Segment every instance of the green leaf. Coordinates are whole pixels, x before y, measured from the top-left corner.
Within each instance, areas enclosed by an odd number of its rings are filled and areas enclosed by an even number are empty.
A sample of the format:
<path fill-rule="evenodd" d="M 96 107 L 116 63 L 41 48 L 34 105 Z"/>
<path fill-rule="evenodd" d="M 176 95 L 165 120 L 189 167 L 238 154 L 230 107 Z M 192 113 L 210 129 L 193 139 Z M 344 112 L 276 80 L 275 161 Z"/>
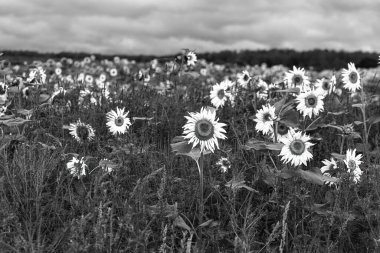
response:
<path fill-rule="evenodd" d="M 201 75 L 197 72 L 192 71 L 190 72 L 185 72 L 184 71 L 183 76 L 187 76 L 195 79 L 199 77 Z"/>
<path fill-rule="evenodd" d="M 49 100 L 50 96 L 49 94 L 43 94 L 45 93 L 41 94 L 40 93 L 39 99 L 39 103 L 41 103 L 45 102 Z"/>
<path fill-rule="evenodd" d="M 17 117 L 17 118 L 10 119 L 6 120 L 0 120 L 0 124 L 3 124 L 10 127 L 19 126 L 25 123 L 31 121 L 29 120 L 28 120 Z"/>
<path fill-rule="evenodd" d="M 227 187 L 231 188 L 233 190 L 237 190 L 243 188 L 248 189 L 246 190 L 252 191 L 257 193 L 257 191 L 250 187 L 245 184 L 244 175 L 241 173 L 240 173 L 235 176 L 228 182 L 224 185 Z"/>
<path fill-rule="evenodd" d="M 356 104 L 352 104 L 352 107 L 363 108 L 366 106 L 362 103 L 358 103 Z"/>
<path fill-rule="evenodd" d="M 186 223 L 181 216 L 178 215 L 173 222 L 173 226 L 176 227 L 178 227 L 186 230 L 191 231 L 191 229 Z"/>
<path fill-rule="evenodd" d="M 336 159 L 340 160 L 344 160 L 346 157 L 346 155 L 342 155 L 337 153 L 331 153 L 331 156 L 335 158 Z"/>
<path fill-rule="evenodd" d="M 296 93 L 300 93 L 300 89 L 296 87 L 295 88 L 291 88 L 282 90 L 276 90 L 276 92 L 283 92 Z"/>
<path fill-rule="evenodd" d="M 174 153 L 175 151 L 177 155 L 183 155 L 191 157 L 191 158 L 197 162 L 201 156 L 201 153 L 200 148 L 196 147 L 194 149 L 192 144 L 188 144 L 188 141 L 186 140 L 181 136 L 175 136 L 173 140 L 171 144 L 170 144 L 173 151 Z M 205 150 L 203 152 L 204 155 L 207 154 L 211 153 L 211 151 Z"/>
<path fill-rule="evenodd" d="M 329 112 L 326 114 L 330 115 L 329 114 L 336 116 L 341 115 L 347 113 L 345 110 L 343 111 L 333 112 Z"/>
<path fill-rule="evenodd" d="M 275 143 L 260 141 L 255 139 L 251 139 L 242 147 L 247 150 L 253 149 L 258 151 L 259 150 L 267 150 L 280 151 L 284 145 L 285 144 L 279 143 Z"/>
<path fill-rule="evenodd" d="M 379 122 L 380 122 L 380 116 L 371 116 L 368 120 L 368 122 L 370 125 L 375 124 Z"/>
<path fill-rule="evenodd" d="M 308 170 L 296 169 L 295 172 L 301 177 L 307 181 L 318 185 L 324 185 L 325 179 L 324 181 L 324 177 L 321 172 L 320 169 L 316 168 L 311 169 L 313 170 Z"/>
<path fill-rule="evenodd" d="M 117 164 L 112 161 L 104 159 L 102 159 L 101 161 L 100 159 L 98 166 L 102 167 L 106 167 L 114 169 L 118 167 L 119 165 Z"/>

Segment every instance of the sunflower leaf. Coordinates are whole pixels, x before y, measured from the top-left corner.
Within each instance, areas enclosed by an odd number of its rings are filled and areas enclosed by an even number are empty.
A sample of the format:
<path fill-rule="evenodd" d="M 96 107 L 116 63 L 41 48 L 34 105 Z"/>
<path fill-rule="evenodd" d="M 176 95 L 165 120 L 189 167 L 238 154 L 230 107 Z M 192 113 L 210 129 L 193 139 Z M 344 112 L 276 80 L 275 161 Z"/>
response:
<path fill-rule="evenodd" d="M 368 120 L 368 122 L 370 125 L 375 124 L 379 122 L 380 122 L 380 116 L 379 115 L 377 116 L 371 116 Z"/>
<path fill-rule="evenodd" d="M 188 143 L 182 136 L 176 136 L 175 138 L 174 136 L 172 143 L 170 144 L 173 151 L 174 153 L 175 151 L 177 155 L 183 155 L 191 157 L 191 158 L 197 162 L 201 156 L 201 150 L 197 147 L 193 148 L 193 145 Z M 207 154 L 211 153 L 211 151 L 205 150 L 203 152 L 204 155 Z"/>
<path fill-rule="evenodd" d="M 260 141 L 255 139 L 251 139 L 242 147 L 247 150 L 253 149 L 257 151 L 260 150 L 267 150 L 280 151 L 282 148 L 284 144 L 280 143 L 275 143 Z"/>
<path fill-rule="evenodd" d="M 324 176 L 323 176 L 321 171 L 317 168 L 312 168 L 314 169 L 308 170 L 297 169 L 295 172 L 301 177 L 307 181 L 318 185 L 324 185 L 325 179 L 324 181 Z"/>
<path fill-rule="evenodd" d="M 299 93 L 300 91 L 300 89 L 296 87 L 295 88 L 291 88 L 282 90 L 276 90 L 276 92 L 286 92 L 295 93 Z"/>
<path fill-rule="evenodd" d="M 191 231 L 191 229 L 186 223 L 181 216 L 178 215 L 173 222 L 173 226 L 176 227 L 178 227 L 186 230 Z"/>
<path fill-rule="evenodd" d="M 31 120 L 27 120 L 17 117 L 18 118 L 14 118 L 5 120 L 0 120 L 0 124 L 3 124 L 10 127 L 19 126 L 25 123 L 30 121 Z"/>

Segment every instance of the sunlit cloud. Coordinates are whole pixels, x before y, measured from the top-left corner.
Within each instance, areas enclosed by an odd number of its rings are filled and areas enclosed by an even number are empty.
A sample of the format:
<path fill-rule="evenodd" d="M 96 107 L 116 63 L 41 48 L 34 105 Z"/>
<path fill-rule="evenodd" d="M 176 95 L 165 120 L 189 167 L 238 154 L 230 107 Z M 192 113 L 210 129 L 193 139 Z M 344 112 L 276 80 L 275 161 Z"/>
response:
<path fill-rule="evenodd" d="M 79 1 L 17 0 L 10 1 L 0 0 L 0 30 L 1 40 L 0 49 L 17 50 L 35 50 L 43 52 L 58 52 L 65 51 L 119 54 L 154 54 L 159 55 L 176 53 L 183 48 L 189 48 L 200 52 L 225 50 L 287 48 L 302 50 L 320 48 L 352 51 L 356 50 L 379 51 L 380 34 L 376 30 L 380 20 L 380 15 L 375 11 L 380 9 L 380 2 L 367 0 L 363 1 L 348 0 L 343 2 L 338 0 L 326 1 L 303 1 L 299 0 L 287 1 L 278 0 L 272 1 L 261 0 L 257 1 L 242 0 L 238 1 L 201 0 L 187 1 L 167 1 L 143 0 L 137 1 L 121 0 L 99 1 L 83 0 Z"/>

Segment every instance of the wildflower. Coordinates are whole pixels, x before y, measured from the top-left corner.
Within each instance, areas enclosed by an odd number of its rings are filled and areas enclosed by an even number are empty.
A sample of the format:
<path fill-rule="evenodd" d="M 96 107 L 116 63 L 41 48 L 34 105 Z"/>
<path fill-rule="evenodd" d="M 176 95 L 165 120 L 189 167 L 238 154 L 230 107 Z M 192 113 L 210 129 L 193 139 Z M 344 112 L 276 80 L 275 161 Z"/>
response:
<path fill-rule="evenodd" d="M 197 57 L 195 53 L 191 51 L 188 51 L 186 55 L 186 62 L 188 66 L 194 66 L 197 61 Z"/>
<path fill-rule="evenodd" d="M 309 88 L 310 83 L 309 78 L 305 75 L 305 71 L 304 68 L 296 68 L 294 65 L 293 67 L 293 71 L 290 70 L 289 73 L 285 73 L 285 81 L 287 82 L 288 86 L 296 87 L 301 86 L 301 90 L 305 90 L 305 88 Z"/>
<path fill-rule="evenodd" d="M 304 117 L 309 116 L 311 119 L 313 115 L 318 116 L 319 112 L 324 110 L 324 108 L 323 95 L 318 92 L 314 90 L 310 90 L 310 91 L 301 93 L 297 96 L 296 101 L 298 102 L 297 109 L 299 111 L 303 114 Z"/>
<path fill-rule="evenodd" d="M 228 170 L 229 169 L 231 168 L 231 164 L 228 158 L 222 157 L 221 157 L 216 164 L 219 168 L 222 173 L 226 173 Z"/>
<path fill-rule="evenodd" d="M 228 89 L 227 84 L 226 82 L 222 82 L 219 84 L 215 84 L 210 92 L 210 96 L 211 102 L 216 108 L 223 107 L 225 103 L 228 99 L 230 97 L 230 93 L 226 91 Z"/>
<path fill-rule="evenodd" d="M 73 157 L 71 161 L 70 161 L 66 164 L 67 168 L 74 177 L 81 178 L 81 177 L 86 175 L 86 170 L 88 166 L 87 166 L 83 160 L 83 157 L 79 159 L 78 159 L 75 157 Z"/>
<path fill-rule="evenodd" d="M 273 127 L 274 121 L 272 121 L 276 118 L 275 111 L 275 107 L 274 107 L 269 104 L 267 106 L 263 106 L 262 109 L 258 110 L 256 114 L 256 119 L 253 120 L 257 123 L 255 127 L 256 131 L 260 131 L 264 134 L 268 134 L 271 130 L 273 133 Z"/>
<path fill-rule="evenodd" d="M 343 69 L 342 76 L 343 77 L 342 80 L 344 84 L 344 86 L 342 86 L 352 92 L 356 92 L 355 91 L 360 89 L 361 88 L 360 83 L 360 77 L 359 73 L 356 68 L 353 62 L 348 64 L 348 69 Z"/>
<path fill-rule="evenodd" d="M 89 124 L 82 123 L 80 119 L 78 119 L 77 123 L 71 123 L 69 127 L 70 133 L 79 143 L 86 141 L 92 141 L 95 135 L 94 130 Z"/>
<path fill-rule="evenodd" d="M 111 173 L 115 167 L 115 164 L 111 161 L 108 159 L 102 159 L 99 163 L 100 167 L 107 173 Z"/>
<path fill-rule="evenodd" d="M 209 150 L 214 153 L 215 147 L 219 148 L 218 143 L 218 139 L 226 139 L 226 135 L 222 134 L 227 132 L 222 128 L 227 124 L 217 122 L 219 121 L 216 118 L 216 111 L 204 108 L 202 108 L 200 112 L 193 113 L 189 113 L 190 116 L 185 116 L 187 123 L 183 126 L 184 130 L 183 133 L 185 139 L 188 139 L 188 144 L 192 143 L 194 149 L 199 143 L 201 152 L 205 150 Z"/>
<path fill-rule="evenodd" d="M 363 162 L 359 160 L 362 158 L 362 154 L 356 155 L 356 149 L 353 150 L 349 149 L 348 149 L 346 153 L 346 157 L 344 161 L 345 165 L 346 164 L 349 174 L 350 172 L 353 176 L 353 179 L 356 184 L 360 179 L 361 174 L 362 176 L 362 172 L 359 166 L 359 165 Z"/>
<path fill-rule="evenodd" d="M 242 73 L 238 73 L 237 76 L 237 83 L 241 86 L 245 88 L 246 88 L 248 84 L 251 79 L 251 77 L 248 71 L 247 70 L 243 70 L 245 71 L 242 71 Z"/>
<path fill-rule="evenodd" d="M 294 166 L 298 166 L 302 164 L 307 165 L 307 161 L 313 158 L 313 155 L 309 151 L 309 149 L 313 144 L 309 142 L 310 138 L 309 136 L 300 132 L 295 132 L 294 129 L 290 128 L 288 133 L 286 137 L 281 140 L 284 144 L 279 155 L 283 157 L 280 159 L 286 163 L 290 163 Z"/>
<path fill-rule="evenodd" d="M 112 68 L 110 71 L 110 76 L 115 77 L 117 76 L 118 72 L 116 68 Z"/>
<path fill-rule="evenodd" d="M 112 110 L 111 111 L 107 113 L 106 118 L 107 116 L 107 121 L 106 125 L 108 126 L 110 131 L 113 135 L 120 134 L 124 134 L 129 128 L 131 124 L 130 119 L 126 116 L 128 116 L 129 112 L 124 113 L 125 108 L 119 109 L 117 106 L 116 111 Z"/>

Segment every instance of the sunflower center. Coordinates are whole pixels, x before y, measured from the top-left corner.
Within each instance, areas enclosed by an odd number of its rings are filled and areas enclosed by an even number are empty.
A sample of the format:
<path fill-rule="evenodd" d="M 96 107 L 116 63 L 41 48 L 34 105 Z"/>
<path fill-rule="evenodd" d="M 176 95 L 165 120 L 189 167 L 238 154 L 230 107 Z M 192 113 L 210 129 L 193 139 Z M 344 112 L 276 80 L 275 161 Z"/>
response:
<path fill-rule="evenodd" d="M 84 126 L 78 126 L 77 129 L 77 134 L 80 139 L 85 140 L 89 137 L 89 130 Z"/>
<path fill-rule="evenodd" d="M 264 114 L 263 117 L 263 121 L 266 122 L 271 120 L 272 118 L 270 114 L 270 112 L 269 114 L 268 112 Z"/>
<path fill-rule="evenodd" d="M 208 140 L 212 138 L 214 134 L 214 127 L 212 123 L 208 120 L 204 119 L 202 119 L 195 123 L 195 134 L 199 140 Z"/>
<path fill-rule="evenodd" d="M 289 129 L 285 124 L 281 123 L 280 124 L 279 122 L 277 131 L 279 135 L 284 135 L 288 133 L 288 129 Z"/>
<path fill-rule="evenodd" d="M 322 88 L 325 90 L 329 90 L 330 88 L 330 82 L 328 81 L 324 81 L 322 84 Z"/>
<path fill-rule="evenodd" d="M 123 125 L 124 123 L 124 118 L 123 117 L 119 117 L 115 119 L 115 125 L 119 127 Z"/>
<path fill-rule="evenodd" d="M 355 170 L 356 166 L 356 164 L 355 160 L 351 159 L 352 160 L 349 160 L 347 164 L 348 164 L 348 168 L 350 171 Z"/>
<path fill-rule="evenodd" d="M 358 74 L 355 72 L 351 72 L 349 75 L 349 79 L 351 83 L 356 83 L 358 80 Z"/>
<path fill-rule="evenodd" d="M 309 107 L 314 107 L 312 108 L 316 107 L 317 101 L 317 97 L 314 95 L 310 95 L 305 98 L 305 103 L 306 107 L 311 108 Z"/>
<path fill-rule="evenodd" d="M 6 92 L 5 88 L 4 88 L 0 86 L 0 95 L 6 94 L 4 93 Z"/>
<path fill-rule="evenodd" d="M 246 73 L 243 78 L 244 81 L 248 81 L 249 79 L 249 77 Z"/>
<path fill-rule="evenodd" d="M 293 83 L 296 85 L 298 85 L 302 83 L 303 79 L 300 75 L 294 75 L 293 79 Z"/>
<path fill-rule="evenodd" d="M 217 93 L 217 95 L 219 99 L 223 99 L 225 95 L 225 93 L 224 89 L 220 89 Z"/>
<path fill-rule="evenodd" d="M 289 148 L 292 154 L 295 155 L 299 155 L 303 154 L 306 148 L 306 147 L 303 141 L 301 140 L 294 140 L 294 141 L 290 143 Z"/>

